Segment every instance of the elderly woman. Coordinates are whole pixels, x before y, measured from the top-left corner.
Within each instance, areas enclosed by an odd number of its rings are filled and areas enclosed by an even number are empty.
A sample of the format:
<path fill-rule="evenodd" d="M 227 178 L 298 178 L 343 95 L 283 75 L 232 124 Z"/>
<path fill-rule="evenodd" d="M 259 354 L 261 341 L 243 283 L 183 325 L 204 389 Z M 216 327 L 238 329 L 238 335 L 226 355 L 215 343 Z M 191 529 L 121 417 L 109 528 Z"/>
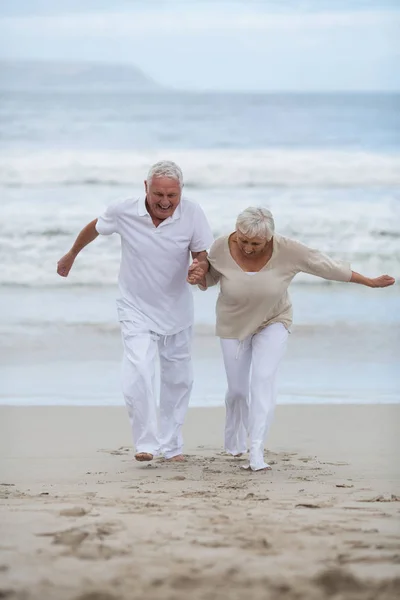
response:
<path fill-rule="evenodd" d="M 276 382 L 277 370 L 285 352 L 289 331 L 292 321 L 292 307 L 288 292 L 290 283 L 297 273 L 303 272 L 330 280 L 359 283 L 374 288 L 386 287 L 394 284 L 394 279 L 386 275 L 371 279 L 352 271 L 347 263 L 337 261 L 294 240 L 275 234 L 274 220 L 270 211 L 264 208 L 246 208 L 238 217 L 235 232 L 215 240 L 209 254 L 210 269 L 207 274 L 194 262 L 189 271 L 188 281 L 192 284 L 198 284 L 201 289 L 220 283 L 220 291 L 216 308 L 216 333 L 220 338 L 228 385 L 226 400 L 225 450 L 237 457 L 248 450 L 247 441 L 249 437 L 250 463 L 246 468 L 256 471 L 264 471 L 271 468 L 264 460 L 264 442 L 273 417 L 277 393 Z"/>

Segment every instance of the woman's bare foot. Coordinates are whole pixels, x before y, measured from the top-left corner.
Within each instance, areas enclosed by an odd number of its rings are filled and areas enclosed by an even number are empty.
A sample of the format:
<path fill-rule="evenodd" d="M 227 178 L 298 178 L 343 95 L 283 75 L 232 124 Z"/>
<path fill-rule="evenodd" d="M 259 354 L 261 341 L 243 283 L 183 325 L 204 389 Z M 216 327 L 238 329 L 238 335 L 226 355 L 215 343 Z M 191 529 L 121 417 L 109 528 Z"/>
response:
<path fill-rule="evenodd" d="M 266 467 L 259 469 L 253 470 L 250 465 L 245 465 L 247 466 L 242 466 L 241 468 L 248 471 L 257 472 L 266 472 L 272 470 L 272 466 L 268 465 Z"/>
<path fill-rule="evenodd" d="M 149 461 L 153 460 L 153 455 L 150 453 L 142 452 L 140 452 L 135 455 L 135 459 L 140 462 Z"/>
<path fill-rule="evenodd" d="M 185 460 L 184 455 L 182 454 L 180 454 L 173 457 L 166 459 L 167 461 L 172 462 L 184 462 Z"/>
<path fill-rule="evenodd" d="M 232 454 L 233 458 L 238 458 L 242 457 L 243 454 L 241 453 L 237 454 L 233 454 L 233 456 Z"/>

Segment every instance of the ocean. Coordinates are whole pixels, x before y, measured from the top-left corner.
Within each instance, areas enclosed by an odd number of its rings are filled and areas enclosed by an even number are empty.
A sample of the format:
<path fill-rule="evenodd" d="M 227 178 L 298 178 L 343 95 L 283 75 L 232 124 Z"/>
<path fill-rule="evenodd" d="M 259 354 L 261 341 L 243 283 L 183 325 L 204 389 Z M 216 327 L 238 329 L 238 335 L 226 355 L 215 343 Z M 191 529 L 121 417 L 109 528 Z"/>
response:
<path fill-rule="evenodd" d="M 386 273 L 398 278 L 400 274 L 400 94 L 193 94 L 177 92 L 147 94 L 33 91 L 0 93 L 0 192 L 1 196 L 0 241 L 0 403 L 17 404 L 122 404 L 119 382 L 120 341 L 115 305 L 120 243 L 117 236 L 98 239 L 80 254 L 67 281 L 56 275 L 56 262 L 69 248 L 80 229 L 103 211 L 108 203 L 140 195 L 149 165 L 162 158 L 174 160 L 183 168 L 185 182 L 184 194 L 203 206 L 216 237 L 233 230 L 237 212 L 252 204 L 271 208 L 278 232 L 351 262 L 353 269 L 371 277 Z M 400 296 L 398 286 L 378 291 L 347 284 L 333 284 L 301 274 L 291 284 L 295 322 L 280 377 L 280 401 L 294 403 L 343 402 L 398 402 L 400 398 Z M 194 353 L 196 381 L 192 405 L 223 405 L 225 379 L 217 339 L 213 336 L 215 291 L 194 291 L 196 311 Z"/>

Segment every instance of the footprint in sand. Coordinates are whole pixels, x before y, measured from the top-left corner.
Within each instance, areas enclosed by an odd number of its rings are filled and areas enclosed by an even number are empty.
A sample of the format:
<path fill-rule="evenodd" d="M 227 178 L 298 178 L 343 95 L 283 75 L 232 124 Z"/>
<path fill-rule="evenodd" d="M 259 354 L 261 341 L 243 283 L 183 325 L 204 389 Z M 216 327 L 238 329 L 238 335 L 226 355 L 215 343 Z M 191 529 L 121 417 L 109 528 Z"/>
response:
<path fill-rule="evenodd" d="M 338 562 L 342 564 L 351 564 L 360 563 L 369 564 L 380 563 L 399 564 L 399 554 L 383 555 L 380 552 L 379 555 L 367 554 L 356 556 L 348 554 L 339 554 L 337 557 Z"/>
<path fill-rule="evenodd" d="M 94 592 L 90 592 L 82 594 L 75 598 L 74 600 L 118 600 L 117 597 L 109 593 L 100 591 L 92 591 Z"/>
<path fill-rule="evenodd" d="M 385 502 L 383 503 L 390 502 L 400 502 L 400 496 L 398 496 L 393 494 L 389 497 L 381 495 L 371 498 L 358 500 L 358 502 L 366 502 L 370 503 L 379 502 Z"/>
<path fill-rule="evenodd" d="M 85 515 L 89 513 L 91 509 L 86 509 L 82 507 L 72 507 L 74 508 L 65 509 L 61 511 L 60 512 L 60 516 L 73 517 L 80 517 Z"/>
<path fill-rule="evenodd" d="M 322 503 L 315 502 L 312 502 L 308 503 L 300 503 L 295 505 L 295 508 L 302 508 L 315 509 L 331 507 L 334 506 L 332 505 L 334 504 L 321 502 Z"/>
<path fill-rule="evenodd" d="M 201 497 L 215 497 L 216 495 L 214 491 L 194 491 L 190 492 L 186 492 L 180 495 L 184 498 Z"/>
<path fill-rule="evenodd" d="M 129 450 L 128 448 L 124 449 L 125 448 L 120 448 L 116 450 L 104 449 L 99 449 L 98 452 L 109 453 L 107 454 L 116 455 L 124 455 L 126 456 Z"/>
<path fill-rule="evenodd" d="M 371 545 L 365 542 L 363 542 L 359 540 L 350 540 L 343 543 L 348 546 L 349 546 L 354 549 L 367 549 L 371 548 Z"/>
<path fill-rule="evenodd" d="M 14 590 L 8 589 L 0 589 L 0 599 L 9 600 L 24 600 L 25 596 L 21 596 L 16 592 Z"/>
<path fill-rule="evenodd" d="M 247 487 L 247 482 L 243 482 L 245 483 L 235 483 L 218 485 L 217 487 L 218 489 L 233 490 L 237 490 L 242 489 L 245 487 Z"/>
<path fill-rule="evenodd" d="M 243 536 L 239 536 L 235 539 L 241 549 L 249 550 L 253 551 L 257 553 L 265 554 L 267 552 L 268 554 L 275 553 L 272 549 L 271 545 L 265 537 L 256 538 L 252 537 L 250 538 Z"/>
<path fill-rule="evenodd" d="M 314 581 L 329 597 L 339 594 L 344 597 L 345 594 L 360 592 L 366 589 L 365 584 L 356 578 L 351 574 L 341 569 L 336 568 L 324 571 L 315 577 Z"/>
<path fill-rule="evenodd" d="M 268 501 L 269 499 L 269 497 L 256 496 L 254 493 L 249 493 L 241 500 L 245 500 L 262 501 Z"/>
<path fill-rule="evenodd" d="M 22 492 L 15 488 L 15 484 L 4 483 L 0 483 L 0 499 L 17 498 L 22 498 L 26 496 L 26 494 Z"/>
<path fill-rule="evenodd" d="M 95 523 L 56 532 L 47 532 L 36 534 L 39 537 L 53 537 L 53 544 L 66 546 L 75 551 L 86 539 L 103 541 L 107 537 L 123 529 L 119 523 L 111 522 L 106 523 Z"/>
<path fill-rule="evenodd" d="M 53 536 L 53 544 L 57 545 L 61 545 L 68 546 L 72 549 L 72 548 L 76 548 L 90 535 L 86 531 L 73 530 L 69 531 L 60 532 L 55 534 L 48 534 Z"/>

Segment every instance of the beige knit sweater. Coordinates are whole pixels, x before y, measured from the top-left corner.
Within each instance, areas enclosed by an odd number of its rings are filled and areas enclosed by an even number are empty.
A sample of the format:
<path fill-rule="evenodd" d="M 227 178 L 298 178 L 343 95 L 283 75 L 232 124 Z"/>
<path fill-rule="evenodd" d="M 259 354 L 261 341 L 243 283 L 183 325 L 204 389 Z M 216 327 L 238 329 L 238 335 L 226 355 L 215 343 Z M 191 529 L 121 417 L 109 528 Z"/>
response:
<path fill-rule="evenodd" d="M 288 292 L 289 285 L 297 273 L 303 272 L 330 280 L 349 282 L 352 272 L 349 264 L 334 260 L 320 252 L 288 238 L 275 234 L 273 238 L 273 251 L 270 261 L 258 272 L 250 277 L 232 258 L 229 247 L 229 236 L 224 236 L 217 239 L 211 247 L 209 255 L 210 269 L 206 277 L 207 288 L 220 282 L 220 291 L 216 308 L 216 335 L 222 338 L 232 338 L 242 340 L 271 324 L 281 322 L 288 330 L 292 322 L 292 306 Z"/>

